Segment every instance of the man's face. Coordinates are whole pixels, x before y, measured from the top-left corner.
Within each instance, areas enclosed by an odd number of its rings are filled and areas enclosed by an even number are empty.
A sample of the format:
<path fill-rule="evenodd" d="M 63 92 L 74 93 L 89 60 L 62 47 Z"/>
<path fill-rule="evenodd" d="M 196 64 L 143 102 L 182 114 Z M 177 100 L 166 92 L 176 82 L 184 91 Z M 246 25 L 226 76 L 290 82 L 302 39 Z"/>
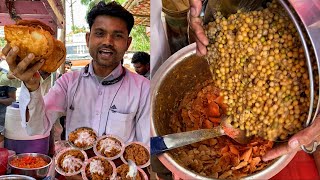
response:
<path fill-rule="evenodd" d="M 131 43 L 131 37 L 128 36 L 128 32 L 126 24 L 122 19 L 110 16 L 101 15 L 96 17 L 91 29 L 90 33 L 86 33 L 86 41 L 90 54 L 93 59 L 94 63 L 99 66 L 114 68 L 118 65 L 123 58 L 124 55 Z"/>
<path fill-rule="evenodd" d="M 149 71 L 150 67 L 149 69 L 149 64 L 145 65 L 144 65 L 139 62 L 138 63 L 134 63 L 133 65 L 135 69 L 136 72 L 141 75 L 144 75 Z"/>

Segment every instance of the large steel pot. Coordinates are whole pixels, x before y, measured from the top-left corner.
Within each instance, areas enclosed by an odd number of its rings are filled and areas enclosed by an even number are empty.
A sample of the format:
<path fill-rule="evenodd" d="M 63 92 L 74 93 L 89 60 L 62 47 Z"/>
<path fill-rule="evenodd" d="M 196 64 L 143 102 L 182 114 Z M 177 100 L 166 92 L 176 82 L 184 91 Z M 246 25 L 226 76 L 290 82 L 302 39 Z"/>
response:
<path fill-rule="evenodd" d="M 177 102 L 181 100 L 186 92 L 190 90 L 199 82 L 207 80 L 211 76 L 208 65 L 205 59 L 195 56 L 196 45 L 192 44 L 182 49 L 170 57 L 157 71 L 155 75 L 152 79 L 151 88 L 151 116 L 152 120 L 151 125 L 151 132 L 152 136 L 166 135 L 170 133 L 169 122 L 170 116 L 177 110 L 178 106 Z M 319 109 L 320 103 L 319 98 L 315 100 L 314 96 L 319 96 L 320 88 L 315 84 L 320 84 L 320 70 L 319 66 L 320 56 L 320 4 L 318 0 L 303 0 L 299 1 L 291 0 L 286 1 L 282 0 L 278 0 L 293 21 L 299 34 L 305 53 L 308 69 L 311 93 L 309 114 L 306 120 L 305 126 L 309 126 L 314 120 Z M 175 161 L 170 153 L 165 153 L 159 156 L 160 161 L 179 178 L 186 179 L 209 179 L 184 168 Z M 293 153 L 281 157 L 268 167 L 261 171 L 246 177 L 243 179 L 269 179 L 280 171 L 291 161 L 295 154 Z M 218 4 L 218 8 L 222 7 L 220 3 L 226 1 L 218 0 L 213 1 Z M 230 0 L 230 2 L 236 2 L 242 0 Z M 312 68 L 313 61 L 317 69 Z M 309 46 L 306 45 L 309 40 Z"/>
<path fill-rule="evenodd" d="M 152 120 L 151 125 L 151 130 L 152 136 L 157 136 L 171 133 L 169 126 L 169 119 L 173 112 L 177 111 L 178 106 L 177 104 L 183 97 L 186 92 L 191 90 L 198 82 L 202 82 L 212 77 L 206 60 L 195 55 L 196 51 L 196 44 L 192 44 L 186 47 L 185 47 L 170 57 L 158 70 L 152 80 L 151 87 L 151 116 Z M 178 177 L 184 179 L 210 179 L 195 173 L 183 167 L 177 163 L 170 153 L 165 153 L 159 156 L 160 161 L 172 172 Z M 267 179 L 273 176 L 283 169 L 291 160 L 296 153 L 292 153 L 281 157 L 268 167 L 259 172 L 246 177 L 245 179 Z"/>

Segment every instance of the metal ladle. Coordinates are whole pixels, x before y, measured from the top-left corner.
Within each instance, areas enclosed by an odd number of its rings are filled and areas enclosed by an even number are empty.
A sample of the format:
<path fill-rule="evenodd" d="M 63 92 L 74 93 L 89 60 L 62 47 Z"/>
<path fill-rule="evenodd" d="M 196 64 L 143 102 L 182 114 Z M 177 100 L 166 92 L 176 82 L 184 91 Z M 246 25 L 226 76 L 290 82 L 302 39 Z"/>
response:
<path fill-rule="evenodd" d="M 245 131 L 240 130 L 235 128 L 230 124 L 229 125 L 228 120 L 229 116 L 224 116 L 221 121 L 220 125 L 211 129 L 203 129 L 185 132 L 170 134 L 162 136 L 151 137 L 151 155 L 154 155 L 159 154 L 172 149 L 187 145 L 205 140 L 224 135 L 228 136 L 237 142 L 241 144 L 245 144 L 249 143 L 250 139 L 250 138 L 245 135 Z"/>

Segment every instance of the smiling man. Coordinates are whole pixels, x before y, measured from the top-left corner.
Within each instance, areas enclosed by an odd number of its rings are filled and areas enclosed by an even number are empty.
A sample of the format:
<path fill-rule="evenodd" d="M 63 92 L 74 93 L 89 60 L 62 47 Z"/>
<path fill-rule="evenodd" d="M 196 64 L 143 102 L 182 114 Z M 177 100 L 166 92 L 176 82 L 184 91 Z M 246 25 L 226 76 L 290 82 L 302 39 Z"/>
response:
<path fill-rule="evenodd" d="M 122 66 L 120 62 L 131 43 L 131 38 L 129 35 L 134 23 L 134 19 L 131 13 L 115 2 L 106 3 L 100 1 L 96 6 L 92 8 L 87 17 L 90 30 L 86 35 L 86 42 L 92 59 L 91 63 L 81 70 L 64 74 L 56 82 L 45 97 L 42 97 L 39 88 L 39 77 L 37 72 L 44 62 L 40 61 L 30 68 L 28 67 L 35 56 L 31 54 L 16 65 L 16 58 L 19 48 L 8 45 L 3 49 L 3 53 L 7 55 L 7 59 L 10 69 L 16 77 L 22 80 L 24 84 L 21 90 L 21 95 L 20 110 L 28 132 L 30 135 L 47 133 L 50 130 L 55 120 L 66 114 L 66 138 L 70 132 L 80 127 L 91 127 L 97 132 L 99 136 L 106 134 L 112 134 L 121 137 L 125 142 L 138 141 L 148 144 L 150 136 L 150 102 L 149 93 L 150 85 L 147 79 L 137 74 L 131 72 Z"/>

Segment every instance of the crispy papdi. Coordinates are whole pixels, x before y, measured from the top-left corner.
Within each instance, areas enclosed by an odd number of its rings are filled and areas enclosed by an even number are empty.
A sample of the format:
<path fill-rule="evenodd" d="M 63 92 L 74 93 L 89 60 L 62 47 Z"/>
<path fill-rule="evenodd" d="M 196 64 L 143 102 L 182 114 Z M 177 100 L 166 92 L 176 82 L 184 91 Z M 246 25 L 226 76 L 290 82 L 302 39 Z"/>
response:
<path fill-rule="evenodd" d="M 48 72 L 52 72 L 56 71 L 58 67 L 62 64 L 65 58 L 66 54 L 66 49 L 63 43 L 57 40 L 52 36 L 54 33 L 50 27 L 43 23 L 37 20 L 22 20 L 17 22 L 17 24 L 13 25 L 6 25 L 4 28 L 6 41 L 12 46 L 16 46 L 20 48 L 19 49 L 18 56 L 22 59 L 26 57 L 29 53 L 33 53 L 35 55 L 34 62 L 44 59 L 45 61 L 44 65 L 39 69 Z"/>

